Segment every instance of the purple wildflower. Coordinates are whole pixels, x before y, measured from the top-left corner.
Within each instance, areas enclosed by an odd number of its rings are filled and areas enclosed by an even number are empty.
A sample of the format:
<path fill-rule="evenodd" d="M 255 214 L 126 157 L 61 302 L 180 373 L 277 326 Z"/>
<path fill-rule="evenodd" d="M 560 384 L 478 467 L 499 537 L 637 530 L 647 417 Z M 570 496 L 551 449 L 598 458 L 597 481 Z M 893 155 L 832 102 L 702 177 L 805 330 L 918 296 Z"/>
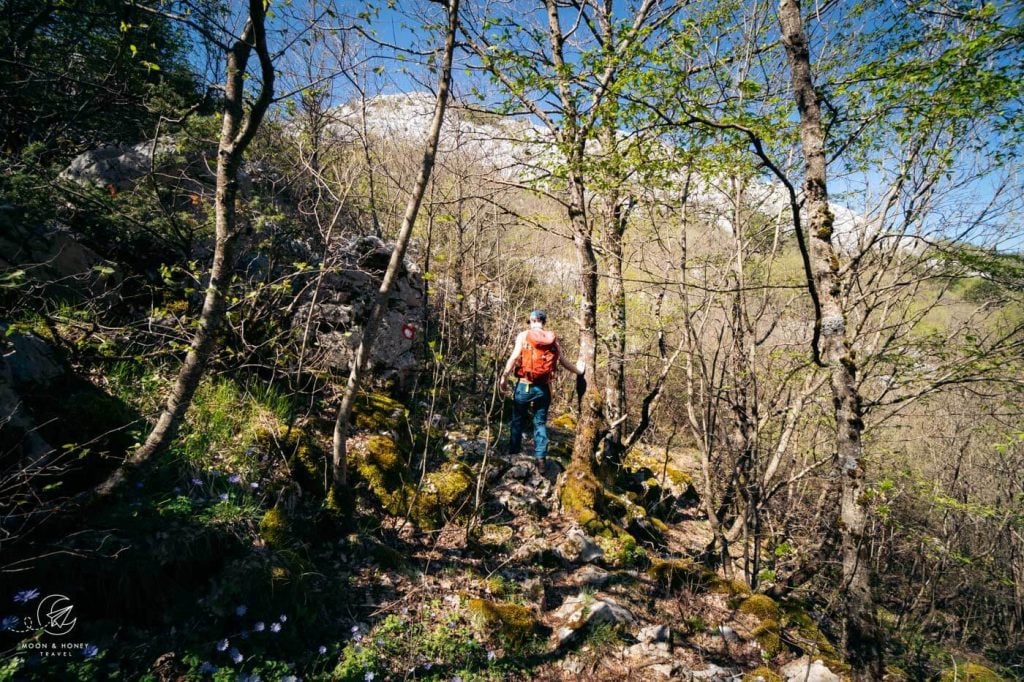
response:
<path fill-rule="evenodd" d="M 247 605 L 239 605 L 235 610 L 236 615 L 240 617 L 244 616 L 247 611 Z"/>
<path fill-rule="evenodd" d="M 276 633 L 280 632 L 281 628 L 281 624 L 277 622 L 273 622 L 270 626 L 270 631 L 274 633 Z"/>
<path fill-rule="evenodd" d="M 241 663 L 244 658 L 240 651 L 236 648 L 232 648 L 229 654 L 231 658 L 234 663 Z"/>
<path fill-rule="evenodd" d="M 251 482 L 250 483 L 250 488 L 253 489 L 258 489 L 260 485 L 257 481 L 253 481 Z"/>
<path fill-rule="evenodd" d="M 286 615 L 284 614 L 283 614 L 279 616 L 279 621 L 282 623 L 286 622 L 288 619 Z"/>
<path fill-rule="evenodd" d="M 83 656 L 87 658 L 91 658 L 97 655 L 99 651 L 98 646 L 93 644 L 88 644 L 83 650 Z"/>
<path fill-rule="evenodd" d="M 322 655 L 326 654 L 328 648 L 324 645 L 320 645 L 318 649 L 318 654 Z"/>
<path fill-rule="evenodd" d="M 232 474 L 228 479 L 229 482 L 233 484 L 237 484 L 241 482 L 241 477 L 237 474 Z"/>
<path fill-rule="evenodd" d="M 218 651 L 222 652 L 227 650 L 229 646 L 229 639 L 222 639 L 217 643 L 216 647 Z"/>
<path fill-rule="evenodd" d="M 208 661 L 204 661 L 201 665 L 199 669 L 199 674 L 212 674 L 217 672 L 218 668 L 214 665 Z"/>
<path fill-rule="evenodd" d="M 219 499 L 222 501 L 228 501 L 229 497 L 228 493 L 223 493 L 219 495 Z"/>
<path fill-rule="evenodd" d="M 0 631 L 8 631 L 13 630 L 17 626 L 19 622 L 19 618 L 15 616 L 5 616 L 0 622 Z"/>
<path fill-rule="evenodd" d="M 193 477 L 190 482 L 191 484 L 195 486 L 199 486 L 203 484 L 203 480 L 197 477 Z"/>
<path fill-rule="evenodd" d="M 375 674 L 373 671 L 369 671 L 365 673 L 364 678 L 365 682 L 372 682 L 375 678 Z"/>
<path fill-rule="evenodd" d="M 34 588 L 17 592 L 14 596 L 14 601 L 18 603 L 27 603 L 39 597 L 41 592 L 37 589 Z"/>
<path fill-rule="evenodd" d="M 254 624 L 253 629 L 253 630 L 257 632 L 261 632 L 265 630 L 265 625 L 263 621 L 259 621 Z"/>

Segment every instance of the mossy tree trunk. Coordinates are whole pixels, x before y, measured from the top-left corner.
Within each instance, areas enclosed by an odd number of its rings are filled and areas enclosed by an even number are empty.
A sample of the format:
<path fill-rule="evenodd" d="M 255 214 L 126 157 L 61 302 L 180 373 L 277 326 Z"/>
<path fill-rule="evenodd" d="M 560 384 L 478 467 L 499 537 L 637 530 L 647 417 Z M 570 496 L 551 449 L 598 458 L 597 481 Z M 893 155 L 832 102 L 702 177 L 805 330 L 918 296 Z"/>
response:
<path fill-rule="evenodd" d="M 459 0 L 448 0 L 446 7 L 448 21 L 446 31 L 443 60 L 440 69 L 434 111 L 424 150 L 418 177 L 408 200 L 400 229 L 386 270 L 376 295 L 370 315 L 363 327 L 361 340 L 352 362 L 348 379 L 337 414 L 333 436 L 332 461 L 332 487 L 336 495 L 347 485 L 347 466 L 346 443 L 350 418 L 355 398 L 361 384 L 387 305 L 391 290 L 397 278 L 426 189 L 434 167 L 441 129 L 448 101 L 452 66 L 458 22 Z"/>
<path fill-rule="evenodd" d="M 194 395 L 215 345 L 215 334 L 223 322 L 226 294 L 233 274 L 239 233 L 236 217 L 236 203 L 238 192 L 238 172 L 245 150 L 251 142 L 273 98 L 274 66 L 266 41 L 264 0 L 249 0 L 249 14 L 241 35 L 228 51 L 223 113 L 216 174 L 215 213 L 215 244 L 209 282 L 198 325 L 185 360 L 167 397 L 157 422 L 144 442 L 119 469 L 95 490 L 101 495 L 109 494 L 125 480 L 130 470 L 137 468 L 167 447 L 174 438 Z M 261 82 L 254 102 L 246 115 L 244 102 L 247 66 L 254 49 L 259 61 Z"/>
<path fill-rule="evenodd" d="M 842 589 L 845 605 L 845 650 L 856 680 L 881 680 L 884 672 L 881 632 L 875 615 L 865 543 L 867 522 L 862 436 L 861 398 L 857 383 L 857 362 L 846 338 L 846 318 L 840 299 L 839 259 L 832 243 L 834 219 L 828 203 L 826 176 L 825 136 L 817 94 L 814 89 L 808 44 L 798 0 L 781 0 L 779 6 L 782 40 L 790 67 L 792 86 L 800 118 L 800 135 L 805 165 L 804 204 L 809 221 L 811 267 L 821 306 L 820 341 L 822 358 L 829 366 L 836 423 L 836 465 L 841 481 L 841 495 L 839 529 L 842 551 Z"/>

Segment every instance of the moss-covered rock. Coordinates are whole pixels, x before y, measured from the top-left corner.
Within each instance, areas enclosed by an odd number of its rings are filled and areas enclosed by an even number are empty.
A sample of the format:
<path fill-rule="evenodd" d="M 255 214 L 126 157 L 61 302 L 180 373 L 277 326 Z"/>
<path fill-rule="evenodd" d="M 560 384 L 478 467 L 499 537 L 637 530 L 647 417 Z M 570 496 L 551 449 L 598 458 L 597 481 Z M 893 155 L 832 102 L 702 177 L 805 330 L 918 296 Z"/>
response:
<path fill-rule="evenodd" d="M 560 429 L 568 431 L 575 431 L 576 427 L 576 421 L 571 413 L 564 413 L 549 421 L 549 425 L 557 429 Z"/>
<path fill-rule="evenodd" d="M 282 509 L 275 507 L 265 513 L 260 522 L 260 533 L 267 545 L 274 549 L 280 549 L 288 546 L 293 539 L 293 533 L 288 519 Z"/>
<path fill-rule="evenodd" d="M 354 470 L 361 480 L 365 482 L 373 495 L 392 513 L 398 513 L 395 509 L 396 500 L 395 495 L 402 487 L 408 477 L 407 465 L 401 455 L 394 439 L 389 436 L 376 434 L 359 443 L 355 450 Z"/>
<path fill-rule="evenodd" d="M 1003 678 L 991 669 L 976 663 L 966 663 L 954 668 L 949 668 L 943 671 L 940 680 L 943 682 L 1003 682 Z"/>
<path fill-rule="evenodd" d="M 776 620 L 766 619 L 751 632 L 752 636 L 761 649 L 763 655 L 768 659 L 773 658 L 780 653 L 783 647 L 781 636 L 780 634 L 781 630 L 780 624 Z"/>
<path fill-rule="evenodd" d="M 379 393 L 360 393 L 353 404 L 353 411 L 352 422 L 357 430 L 379 433 L 384 432 L 399 432 L 406 422 L 409 413 L 403 404 L 386 395 Z"/>
<path fill-rule="evenodd" d="M 424 477 L 423 484 L 417 493 L 415 486 L 407 486 L 404 493 L 409 502 L 409 518 L 421 528 L 436 528 L 444 523 L 458 512 L 470 491 L 473 481 L 471 474 L 467 467 L 459 463 L 450 462 L 444 465 L 441 470 L 429 473 Z"/>
<path fill-rule="evenodd" d="M 696 591 L 705 591 L 717 581 L 718 577 L 715 573 L 689 559 L 653 559 L 648 570 L 648 575 L 668 590 L 673 591 L 685 588 Z"/>
<path fill-rule="evenodd" d="M 745 613 L 754 616 L 762 621 L 768 620 L 779 621 L 782 615 L 781 610 L 774 600 L 765 595 L 755 594 L 745 599 L 739 604 L 738 609 L 741 613 Z"/>
<path fill-rule="evenodd" d="M 481 599 L 471 599 L 468 607 L 475 623 L 487 636 L 498 635 L 507 642 L 514 645 L 521 645 L 533 636 L 536 630 L 538 622 L 532 611 L 528 608 L 514 603 L 498 602 Z"/>
<path fill-rule="evenodd" d="M 514 535 L 514 531 L 510 526 L 499 524 L 483 524 L 480 528 L 480 534 L 478 540 L 483 545 L 495 547 L 501 547 L 506 545 L 512 541 Z"/>
<path fill-rule="evenodd" d="M 745 674 L 742 679 L 743 682 L 785 682 L 781 676 L 765 666 L 761 666 Z"/>
<path fill-rule="evenodd" d="M 837 668 L 832 662 L 839 661 L 841 657 L 836 647 L 827 639 L 813 619 L 798 602 L 788 601 L 781 605 L 783 613 L 783 621 L 801 647 L 813 655 L 827 659 L 826 664 L 834 671 L 838 672 L 842 669 L 849 670 L 849 666 L 843 663 L 839 663 Z"/>

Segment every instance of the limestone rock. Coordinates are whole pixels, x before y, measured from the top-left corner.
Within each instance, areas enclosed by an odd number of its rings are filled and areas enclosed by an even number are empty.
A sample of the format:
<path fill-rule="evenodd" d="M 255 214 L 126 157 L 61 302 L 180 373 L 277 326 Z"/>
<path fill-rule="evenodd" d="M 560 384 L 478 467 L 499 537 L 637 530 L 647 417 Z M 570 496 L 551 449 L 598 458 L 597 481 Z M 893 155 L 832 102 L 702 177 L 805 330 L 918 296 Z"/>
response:
<path fill-rule="evenodd" d="M 564 624 L 557 631 L 558 641 L 562 643 L 574 637 L 580 630 L 602 624 L 621 625 L 629 625 L 635 623 L 635 618 L 629 610 L 610 599 L 595 599 L 587 595 L 581 594 L 566 600 L 553 614 L 553 617 Z"/>
<path fill-rule="evenodd" d="M 702 670 L 689 672 L 689 679 L 694 681 L 715 682 L 730 682 L 738 677 L 738 672 L 712 664 L 707 668 Z"/>
<path fill-rule="evenodd" d="M 637 635 L 638 642 L 670 642 L 671 634 L 670 628 L 666 625 L 651 625 L 641 629 Z"/>
<path fill-rule="evenodd" d="M 588 535 L 578 528 L 573 528 L 568 535 L 569 540 L 575 546 L 578 551 L 578 560 L 588 564 L 603 558 L 605 553 L 603 549 L 594 542 Z"/>
<path fill-rule="evenodd" d="M 787 682 L 840 682 L 841 678 L 830 670 L 821 660 L 813 660 L 805 656 L 787 664 L 780 669 L 780 673 Z"/>
<path fill-rule="evenodd" d="M 308 341 L 313 350 L 311 360 L 313 366 L 336 371 L 347 371 L 361 340 L 362 327 L 369 318 L 382 277 L 392 253 L 392 247 L 373 236 L 365 236 L 339 246 L 333 257 L 341 262 L 324 277 L 314 302 L 313 287 L 309 287 L 293 318 L 293 333 L 300 338 L 306 333 L 306 320 L 311 320 Z M 406 261 L 402 266 L 389 298 L 371 354 L 371 367 L 379 377 L 405 380 L 418 365 L 417 340 L 425 325 L 424 281 L 413 263 Z"/>
<path fill-rule="evenodd" d="M 589 564 L 582 567 L 573 574 L 570 578 L 570 582 L 575 585 L 582 587 L 600 587 L 606 584 L 611 578 L 611 574 L 607 571 L 599 567 Z"/>

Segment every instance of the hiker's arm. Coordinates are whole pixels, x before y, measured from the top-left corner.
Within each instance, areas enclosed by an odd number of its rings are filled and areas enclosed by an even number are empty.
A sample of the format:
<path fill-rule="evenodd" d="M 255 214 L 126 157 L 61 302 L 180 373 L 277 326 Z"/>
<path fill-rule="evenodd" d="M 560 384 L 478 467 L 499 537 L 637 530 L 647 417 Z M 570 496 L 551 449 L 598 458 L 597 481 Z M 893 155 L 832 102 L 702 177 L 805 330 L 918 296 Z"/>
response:
<path fill-rule="evenodd" d="M 559 347 L 559 364 L 567 370 L 575 374 L 582 376 L 585 368 L 582 364 L 578 365 L 575 365 L 569 362 L 561 352 Z"/>
<path fill-rule="evenodd" d="M 515 363 L 521 354 L 523 341 L 525 336 L 525 332 L 517 335 L 516 342 L 509 358 L 501 374 L 499 381 L 503 386 L 505 384 L 515 365 Z"/>

